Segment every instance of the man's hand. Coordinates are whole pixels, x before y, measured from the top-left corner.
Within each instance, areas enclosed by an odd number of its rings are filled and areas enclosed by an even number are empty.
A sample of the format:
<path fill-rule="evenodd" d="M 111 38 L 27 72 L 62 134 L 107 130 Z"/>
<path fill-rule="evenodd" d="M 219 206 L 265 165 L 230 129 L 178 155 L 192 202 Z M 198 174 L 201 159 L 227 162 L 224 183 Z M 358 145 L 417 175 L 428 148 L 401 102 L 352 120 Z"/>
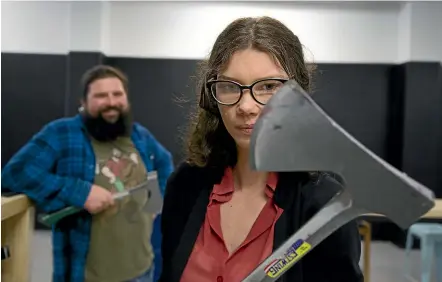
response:
<path fill-rule="evenodd" d="M 109 191 L 104 188 L 97 185 L 92 185 L 92 187 L 84 206 L 84 207 L 89 213 L 94 214 L 98 213 L 107 208 L 113 205 L 114 205 L 114 200 L 110 191 Z"/>

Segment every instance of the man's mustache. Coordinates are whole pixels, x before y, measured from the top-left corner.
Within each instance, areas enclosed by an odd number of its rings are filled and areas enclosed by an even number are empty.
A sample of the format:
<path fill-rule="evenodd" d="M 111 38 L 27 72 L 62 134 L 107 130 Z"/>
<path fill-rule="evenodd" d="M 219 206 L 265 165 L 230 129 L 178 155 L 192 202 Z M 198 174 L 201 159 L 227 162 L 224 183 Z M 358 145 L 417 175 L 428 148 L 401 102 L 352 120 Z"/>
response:
<path fill-rule="evenodd" d="M 103 117 L 104 114 L 108 112 L 113 110 L 117 112 L 119 116 L 123 116 L 123 115 L 127 114 L 127 110 L 122 109 L 124 108 L 118 107 L 113 106 L 111 107 L 107 107 L 103 109 L 98 111 L 97 115 Z"/>
<path fill-rule="evenodd" d="M 108 107 L 107 107 L 103 109 L 100 110 L 100 113 L 102 113 L 112 110 L 119 111 L 117 112 L 122 113 L 123 111 L 123 109 L 119 107 L 110 106 Z"/>

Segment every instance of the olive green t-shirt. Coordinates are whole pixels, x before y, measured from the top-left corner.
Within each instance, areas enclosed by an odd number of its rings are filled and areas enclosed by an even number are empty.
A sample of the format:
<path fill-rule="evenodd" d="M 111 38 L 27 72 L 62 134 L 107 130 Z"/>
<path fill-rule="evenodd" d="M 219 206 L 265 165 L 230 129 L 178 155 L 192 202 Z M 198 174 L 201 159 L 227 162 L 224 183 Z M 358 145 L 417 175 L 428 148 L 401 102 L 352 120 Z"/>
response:
<path fill-rule="evenodd" d="M 135 192 L 134 196 L 130 196 L 120 201 L 116 201 L 114 206 L 97 214 L 93 215 L 89 250 L 86 265 L 85 282 L 120 282 L 132 279 L 141 275 L 149 269 L 153 260 L 153 253 L 151 243 L 151 238 L 153 219 L 152 215 L 142 211 L 143 205 L 148 199 L 140 199 Z M 94 183 L 113 192 L 117 192 L 134 187 L 147 180 L 147 172 L 144 164 L 130 138 L 120 138 L 112 142 L 102 142 L 92 139 L 92 146 L 96 156 L 95 179 Z"/>

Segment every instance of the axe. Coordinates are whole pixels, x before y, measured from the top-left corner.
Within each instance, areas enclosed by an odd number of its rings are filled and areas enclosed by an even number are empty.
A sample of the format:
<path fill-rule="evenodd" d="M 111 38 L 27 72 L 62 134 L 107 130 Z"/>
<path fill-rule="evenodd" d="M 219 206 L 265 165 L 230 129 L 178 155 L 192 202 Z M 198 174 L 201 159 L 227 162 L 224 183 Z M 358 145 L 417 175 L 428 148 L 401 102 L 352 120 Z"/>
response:
<path fill-rule="evenodd" d="M 341 177 L 344 183 L 343 188 L 315 215 L 256 268 L 250 275 L 245 278 L 244 282 L 260 282 L 275 281 L 325 239 L 335 231 L 350 221 L 366 213 L 376 213 L 384 215 L 401 228 L 406 229 L 434 206 L 434 195 L 432 191 L 396 169 L 370 151 L 331 119 L 294 80 L 290 80 L 274 95 L 264 107 L 260 116 L 255 124 L 250 143 L 250 162 L 253 169 L 261 171 L 308 171 L 333 172 Z"/>
<path fill-rule="evenodd" d="M 143 208 L 143 211 L 146 212 L 156 214 L 161 212 L 162 208 L 163 201 L 160 190 L 157 173 L 156 171 L 149 171 L 147 177 L 147 179 L 142 183 L 136 186 L 115 194 L 113 196 L 114 200 L 120 200 L 130 196 L 137 197 L 143 197 L 143 192 L 147 191 L 149 199 Z M 44 225 L 50 227 L 66 217 L 85 211 L 83 207 L 68 206 L 68 207 L 59 210 L 51 213 L 46 214 L 40 214 L 38 217 L 38 221 Z"/>

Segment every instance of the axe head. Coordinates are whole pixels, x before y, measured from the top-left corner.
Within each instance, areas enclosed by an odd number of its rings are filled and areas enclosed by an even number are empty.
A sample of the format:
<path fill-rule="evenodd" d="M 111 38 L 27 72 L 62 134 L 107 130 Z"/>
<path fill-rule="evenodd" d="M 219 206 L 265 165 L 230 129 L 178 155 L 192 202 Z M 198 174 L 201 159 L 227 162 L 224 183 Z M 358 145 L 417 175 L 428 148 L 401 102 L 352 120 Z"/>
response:
<path fill-rule="evenodd" d="M 274 95 L 264 107 L 260 116 L 255 124 L 250 143 L 250 160 L 252 168 L 256 170 L 281 172 L 286 171 L 313 171 L 331 172 L 339 175 L 344 182 L 344 186 L 351 194 L 353 207 L 365 212 L 378 213 L 384 215 L 401 227 L 406 228 L 417 220 L 434 206 L 434 195 L 432 191 L 391 166 L 366 148 L 330 118 L 300 86 L 294 80 L 290 80 Z"/>

